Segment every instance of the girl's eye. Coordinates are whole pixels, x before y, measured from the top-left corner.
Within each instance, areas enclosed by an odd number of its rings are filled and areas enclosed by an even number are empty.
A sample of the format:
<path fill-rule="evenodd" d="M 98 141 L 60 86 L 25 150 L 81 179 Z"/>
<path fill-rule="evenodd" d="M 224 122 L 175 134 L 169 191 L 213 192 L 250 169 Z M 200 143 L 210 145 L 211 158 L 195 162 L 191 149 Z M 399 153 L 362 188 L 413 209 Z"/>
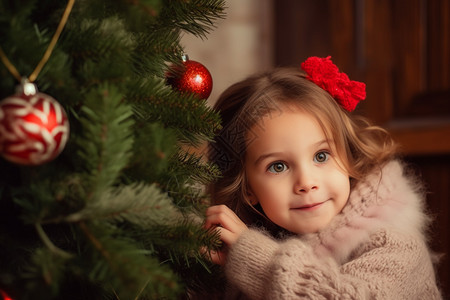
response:
<path fill-rule="evenodd" d="M 329 158 L 330 154 L 329 153 L 324 151 L 319 151 L 321 152 L 316 153 L 314 157 L 314 162 L 318 163 L 322 163 L 326 162 Z"/>
<path fill-rule="evenodd" d="M 278 162 L 271 164 L 268 169 L 269 172 L 274 173 L 279 173 L 283 172 L 287 170 L 287 165 L 282 162 Z"/>

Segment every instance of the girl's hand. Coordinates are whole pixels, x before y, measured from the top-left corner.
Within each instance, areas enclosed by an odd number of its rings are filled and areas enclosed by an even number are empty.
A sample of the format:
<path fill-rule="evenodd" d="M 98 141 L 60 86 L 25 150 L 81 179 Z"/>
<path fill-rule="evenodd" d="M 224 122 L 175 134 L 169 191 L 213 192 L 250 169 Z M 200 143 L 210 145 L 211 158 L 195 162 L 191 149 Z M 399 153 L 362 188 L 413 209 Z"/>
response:
<path fill-rule="evenodd" d="M 220 239 L 227 245 L 217 252 L 211 251 L 211 256 L 212 262 L 220 265 L 224 265 L 225 263 L 228 250 L 238 239 L 242 233 L 248 229 L 248 228 L 231 209 L 224 205 L 218 205 L 210 207 L 206 210 L 206 216 L 205 225 L 204 225 L 206 229 L 213 228 L 218 231 L 220 235 Z"/>

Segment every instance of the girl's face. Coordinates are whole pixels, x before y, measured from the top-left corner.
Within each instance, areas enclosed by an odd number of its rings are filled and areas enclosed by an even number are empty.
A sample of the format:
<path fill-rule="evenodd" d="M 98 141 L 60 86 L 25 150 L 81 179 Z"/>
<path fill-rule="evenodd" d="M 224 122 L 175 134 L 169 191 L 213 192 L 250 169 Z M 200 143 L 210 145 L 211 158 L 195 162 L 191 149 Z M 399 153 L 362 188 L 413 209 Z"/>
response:
<path fill-rule="evenodd" d="M 252 136 L 257 136 L 247 146 L 245 168 L 250 192 L 249 196 L 253 205 L 259 203 L 267 217 L 276 224 L 294 233 L 303 234 L 317 232 L 329 224 L 333 217 L 340 213 L 348 199 L 350 191 L 349 175 L 340 167 L 332 140 L 327 140 L 322 129 L 314 117 L 307 113 L 296 110 L 283 110 L 281 114 L 276 116 L 268 115 L 251 128 Z"/>

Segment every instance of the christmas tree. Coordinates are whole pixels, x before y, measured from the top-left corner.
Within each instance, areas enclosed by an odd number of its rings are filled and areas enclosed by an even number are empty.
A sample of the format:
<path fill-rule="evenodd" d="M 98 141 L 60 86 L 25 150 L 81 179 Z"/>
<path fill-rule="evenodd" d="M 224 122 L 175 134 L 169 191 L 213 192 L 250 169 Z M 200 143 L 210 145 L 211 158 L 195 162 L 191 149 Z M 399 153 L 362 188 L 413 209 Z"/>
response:
<path fill-rule="evenodd" d="M 211 139 L 220 125 L 219 116 L 194 92 L 168 84 L 168 72 L 177 78 L 183 72 L 182 49 L 179 36 L 185 31 L 204 39 L 217 20 L 224 17 L 224 0 L 72 0 L 64 1 L 42 0 L 0 0 L 0 76 L 0 98 L 4 104 L 0 114 L 0 298 L 23 299 L 184 299 L 206 288 L 202 283 L 213 270 L 203 247 L 218 247 L 218 237 L 202 228 L 202 216 L 208 200 L 201 187 L 218 176 L 218 171 L 198 154 L 186 150 Z M 13 138 L 21 139 L 22 145 L 28 145 L 41 128 L 23 112 L 30 105 L 31 97 L 38 99 L 33 109 L 39 111 L 32 117 L 59 120 L 57 134 L 39 137 L 53 146 L 50 155 L 37 160 L 34 156 L 40 149 L 21 149 Z M 7 113 L 28 124 L 28 135 L 11 138 L 13 127 Z M 28 83 L 24 83 L 16 96 L 12 96 L 22 77 L 37 85 L 38 91 L 27 96 Z"/>

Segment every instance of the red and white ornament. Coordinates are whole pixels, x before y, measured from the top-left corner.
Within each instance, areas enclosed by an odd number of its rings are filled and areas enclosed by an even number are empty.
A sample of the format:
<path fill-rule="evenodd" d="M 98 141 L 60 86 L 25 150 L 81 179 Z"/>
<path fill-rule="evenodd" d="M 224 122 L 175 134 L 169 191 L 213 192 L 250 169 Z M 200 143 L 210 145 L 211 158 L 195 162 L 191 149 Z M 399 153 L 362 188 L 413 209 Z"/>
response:
<path fill-rule="evenodd" d="M 54 159 L 64 148 L 68 139 L 69 133 L 69 124 L 66 113 L 61 105 L 53 98 L 46 94 L 38 92 L 35 85 L 26 81 L 21 85 L 17 94 L 4 99 L 0 103 L 0 153 L 5 159 L 15 163 L 26 165 L 41 165 Z"/>
<path fill-rule="evenodd" d="M 177 89 L 182 92 L 187 92 L 192 93 L 196 95 L 201 99 L 207 99 L 211 93 L 213 84 L 212 77 L 208 69 L 202 64 L 198 62 L 193 60 L 189 60 L 188 56 L 184 54 L 183 59 L 183 66 L 175 66 L 171 68 L 166 77 L 168 83 L 173 87 Z"/>
<path fill-rule="evenodd" d="M 0 294 L 1 298 L 0 299 L 3 300 L 13 300 L 12 298 L 8 296 L 8 294 L 2 290 L 0 288 Z"/>

